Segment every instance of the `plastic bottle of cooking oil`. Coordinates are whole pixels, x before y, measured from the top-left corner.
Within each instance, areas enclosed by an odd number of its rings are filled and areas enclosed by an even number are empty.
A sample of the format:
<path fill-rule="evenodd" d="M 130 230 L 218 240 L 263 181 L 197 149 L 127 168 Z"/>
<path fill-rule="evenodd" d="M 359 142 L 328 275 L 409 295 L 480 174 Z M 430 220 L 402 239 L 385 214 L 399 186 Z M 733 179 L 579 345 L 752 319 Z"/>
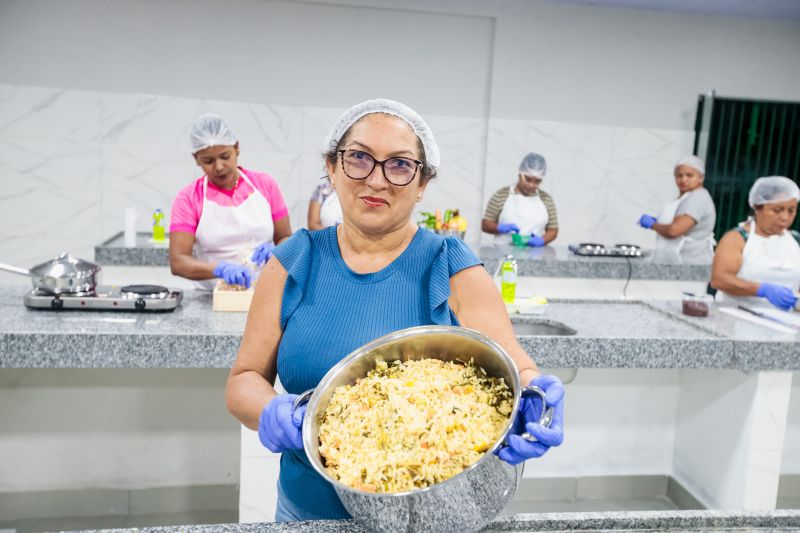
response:
<path fill-rule="evenodd" d="M 164 220 L 165 216 L 161 209 L 156 209 L 153 215 L 153 241 L 157 242 L 161 242 L 165 240 L 165 229 Z"/>
<path fill-rule="evenodd" d="M 507 303 L 514 303 L 517 283 L 517 263 L 513 256 L 508 256 L 502 263 L 500 274 L 501 278 L 501 293 L 503 301 Z"/>

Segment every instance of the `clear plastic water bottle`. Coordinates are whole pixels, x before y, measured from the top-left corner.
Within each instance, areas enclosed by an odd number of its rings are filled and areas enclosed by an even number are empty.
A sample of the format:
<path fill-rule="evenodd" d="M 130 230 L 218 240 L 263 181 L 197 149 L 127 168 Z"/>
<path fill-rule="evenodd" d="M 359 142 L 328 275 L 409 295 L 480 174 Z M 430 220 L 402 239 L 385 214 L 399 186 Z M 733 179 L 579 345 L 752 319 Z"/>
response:
<path fill-rule="evenodd" d="M 163 242 L 165 239 L 165 229 L 164 220 L 165 216 L 161 209 L 156 209 L 153 215 L 153 241 L 158 242 Z"/>
<path fill-rule="evenodd" d="M 501 275 L 501 295 L 504 302 L 513 304 L 515 300 L 516 287 L 517 283 L 517 263 L 513 256 L 508 256 L 502 263 L 500 275 Z"/>

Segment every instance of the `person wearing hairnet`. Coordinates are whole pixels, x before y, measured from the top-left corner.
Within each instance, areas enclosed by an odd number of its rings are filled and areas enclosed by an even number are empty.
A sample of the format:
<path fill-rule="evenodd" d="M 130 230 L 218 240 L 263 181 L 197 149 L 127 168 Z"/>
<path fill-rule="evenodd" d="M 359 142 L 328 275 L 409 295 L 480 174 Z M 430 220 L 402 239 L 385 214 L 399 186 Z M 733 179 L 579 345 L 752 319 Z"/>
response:
<path fill-rule="evenodd" d="M 477 256 L 458 238 L 439 235 L 416 226 L 410 217 L 440 166 L 440 152 L 429 125 L 412 109 L 393 100 L 375 99 L 352 106 L 335 122 L 323 144 L 323 159 L 342 208 L 342 223 L 317 231 L 300 230 L 274 250 L 256 288 L 239 351 L 228 378 L 226 396 L 229 411 L 246 426 L 257 431 L 262 444 L 273 452 L 281 454 L 276 520 L 344 519 L 349 516 L 332 486 L 313 469 L 303 448 L 301 429 L 305 407 L 292 408 L 296 395 L 317 386 L 324 375 L 351 351 L 385 334 L 409 327 L 425 325 L 459 325 L 479 331 L 501 344 L 516 363 L 522 383 L 533 383 L 545 390 L 547 403 L 554 406 L 555 416 L 549 429 L 538 424 L 536 404 L 525 401 L 519 409 L 512 433 L 498 452 L 500 459 L 515 464 L 540 455 L 563 441 L 563 385 L 555 376 L 542 376 L 534 362 L 518 344 L 501 296 Z M 274 386 L 277 375 L 288 393 L 279 395 Z M 537 438 L 533 443 L 519 436 L 525 429 Z"/>
<path fill-rule="evenodd" d="M 505 243 L 510 242 L 509 233 L 517 233 L 528 236 L 527 246 L 540 247 L 553 241 L 558 236 L 558 222 L 555 204 L 551 196 L 539 188 L 546 174 L 547 167 L 545 158 L 537 153 L 531 152 L 526 155 L 520 163 L 517 183 L 500 189 L 493 194 L 488 203 L 481 225 L 483 232 L 497 235 L 496 242 Z"/>
<path fill-rule="evenodd" d="M 329 178 L 325 176 L 322 183 L 316 187 L 309 202 L 307 217 L 308 230 L 319 230 L 342 222 L 342 210 L 336 193 L 331 186 Z"/>
<path fill-rule="evenodd" d="M 717 247 L 713 263 L 711 285 L 718 290 L 717 301 L 723 301 L 757 303 L 765 299 L 779 309 L 790 310 L 795 306 L 800 285 L 800 234 L 789 229 L 794 222 L 800 197 L 800 187 L 787 177 L 771 176 L 757 179 L 749 192 L 749 204 L 753 211 L 752 217 L 724 235 Z"/>
<path fill-rule="evenodd" d="M 253 280 L 253 271 L 246 263 L 251 262 L 256 266 L 263 265 L 269 257 L 273 247 L 292 234 L 286 203 L 275 180 L 267 174 L 244 169 L 237 164 L 240 148 L 236 134 L 223 118 L 214 114 L 206 114 L 198 117 L 192 124 L 190 136 L 193 158 L 205 174 L 179 191 L 173 203 L 170 224 L 169 255 L 172 273 L 195 281 L 198 289 L 213 290 L 218 277 L 231 285 L 250 287 Z"/>
<path fill-rule="evenodd" d="M 656 240 L 655 257 L 691 263 L 709 264 L 713 261 L 714 248 L 713 233 L 716 221 L 716 210 L 710 194 L 703 186 L 705 170 L 704 162 L 698 157 L 692 155 L 679 159 L 674 168 L 674 178 L 679 191 L 678 197 L 664 205 L 657 217 L 645 214 L 640 217 L 638 225 L 656 232 Z"/>

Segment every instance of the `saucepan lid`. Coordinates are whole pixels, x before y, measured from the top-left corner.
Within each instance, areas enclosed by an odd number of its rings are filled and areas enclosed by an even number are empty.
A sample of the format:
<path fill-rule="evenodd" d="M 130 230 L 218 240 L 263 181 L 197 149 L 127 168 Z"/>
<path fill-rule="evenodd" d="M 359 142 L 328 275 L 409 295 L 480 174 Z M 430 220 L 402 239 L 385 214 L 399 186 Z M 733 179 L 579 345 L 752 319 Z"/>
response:
<path fill-rule="evenodd" d="M 85 260 L 74 257 L 67 253 L 62 253 L 55 258 L 37 265 L 30 269 L 30 274 L 34 276 L 57 278 L 83 278 L 97 273 L 101 269 L 98 265 Z"/>

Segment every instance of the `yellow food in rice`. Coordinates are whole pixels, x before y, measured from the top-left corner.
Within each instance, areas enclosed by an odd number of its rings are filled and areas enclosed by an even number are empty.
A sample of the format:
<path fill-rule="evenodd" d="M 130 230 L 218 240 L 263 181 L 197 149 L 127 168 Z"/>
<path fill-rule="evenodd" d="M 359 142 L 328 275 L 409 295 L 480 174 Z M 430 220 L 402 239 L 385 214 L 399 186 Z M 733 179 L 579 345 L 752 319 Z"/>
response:
<path fill-rule="evenodd" d="M 349 487 L 376 492 L 403 492 L 432 485 L 454 476 L 480 459 L 484 453 L 500 436 L 512 410 L 513 397 L 510 389 L 503 379 L 488 377 L 483 369 L 471 363 L 445 362 L 433 358 L 415 361 L 377 362 L 376 367 L 354 385 L 341 386 L 336 389 L 323 417 L 319 432 L 319 450 L 329 474 Z"/>

